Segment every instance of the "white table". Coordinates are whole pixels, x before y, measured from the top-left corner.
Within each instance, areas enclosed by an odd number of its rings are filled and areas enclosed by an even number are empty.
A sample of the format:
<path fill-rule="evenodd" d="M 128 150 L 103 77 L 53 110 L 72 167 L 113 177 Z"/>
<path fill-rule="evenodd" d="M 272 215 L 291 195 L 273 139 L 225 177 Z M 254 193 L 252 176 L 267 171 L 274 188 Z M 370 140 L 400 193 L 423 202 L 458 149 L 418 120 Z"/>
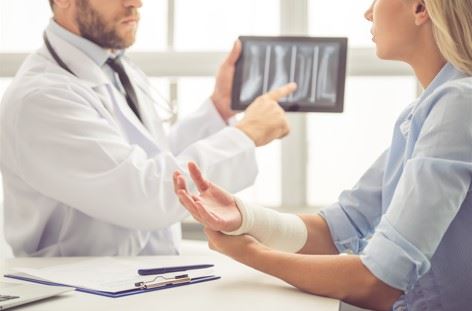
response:
<path fill-rule="evenodd" d="M 183 264 L 190 264 L 196 261 L 203 262 L 203 261 L 215 264 L 215 274 L 222 276 L 220 280 L 141 294 L 120 298 L 108 298 L 74 291 L 55 298 L 22 307 L 21 310 L 42 310 L 46 311 L 63 310 L 73 311 L 78 310 L 85 311 L 100 310 L 166 310 L 203 310 L 207 311 L 216 310 L 220 311 L 267 310 L 283 310 L 338 311 L 340 304 L 339 300 L 330 299 L 307 294 L 300 291 L 282 281 L 254 270 L 216 253 L 207 250 L 204 257 L 197 255 L 184 255 L 177 257 L 166 256 L 154 257 L 127 257 L 123 259 L 136 261 L 140 263 L 158 262 L 166 264 L 173 263 L 178 265 Z M 78 258 L 23 258 L 9 259 L 0 261 L 0 272 L 2 276 L 14 267 L 30 267 L 37 268 L 89 259 L 77 257 Z M 13 279 L 3 278 L 2 281 L 15 282 Z"/>

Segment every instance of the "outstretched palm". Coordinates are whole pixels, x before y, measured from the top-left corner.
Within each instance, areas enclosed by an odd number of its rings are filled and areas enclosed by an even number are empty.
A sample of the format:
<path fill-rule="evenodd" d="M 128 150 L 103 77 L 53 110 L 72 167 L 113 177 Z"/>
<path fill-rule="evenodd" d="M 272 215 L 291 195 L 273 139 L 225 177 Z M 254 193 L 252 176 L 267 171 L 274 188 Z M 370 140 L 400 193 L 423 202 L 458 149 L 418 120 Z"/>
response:
<path fill-rule="evenodd" d="M 204 179 L 199 169 L 195 163 L 190 162 L 188 166 L 191 177 L 199 191 L 199 195 L 191 195 L 187 189 L 184 177 L 178 172 L 174 173 L 174 189 L 180 201 L 187 210 L 191 213 L 194 218 L 205 226 L 215 231 L 233 231 L 239 228 L 241 224 L 241 215 L 232 195 L 221 188 Z"/>

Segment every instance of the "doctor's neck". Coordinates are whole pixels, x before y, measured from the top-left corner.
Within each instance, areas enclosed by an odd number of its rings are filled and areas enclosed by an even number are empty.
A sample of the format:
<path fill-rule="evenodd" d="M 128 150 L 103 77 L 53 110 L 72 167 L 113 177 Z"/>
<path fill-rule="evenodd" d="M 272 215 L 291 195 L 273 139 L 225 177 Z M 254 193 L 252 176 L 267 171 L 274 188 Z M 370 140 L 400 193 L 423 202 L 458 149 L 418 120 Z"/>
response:
<path fill-rule="evenodd" d="M 53 18 L 54 21 L 59 25 L 69 31 L 79 36 L 81 36 L 80 30 L 78 24 L 73 22 L 74 21 L 70 18 L 64 17 L 60 15 L 58 17 L 56 13 Z"/>
<path fill-rule="evenodd" d="M 79 27 L 76 23 L 70 22 L 70 19 L 65 19 L 54 17 L 53 20 L 59 25 L 65 29 L 78 36 L 83 37 L 84 37 L 81 33 Z M 108 52 L 113 53 L 117 51 L 117 49 L 114 49 L 102 47 L 103 48 L 108 51 Z"/>

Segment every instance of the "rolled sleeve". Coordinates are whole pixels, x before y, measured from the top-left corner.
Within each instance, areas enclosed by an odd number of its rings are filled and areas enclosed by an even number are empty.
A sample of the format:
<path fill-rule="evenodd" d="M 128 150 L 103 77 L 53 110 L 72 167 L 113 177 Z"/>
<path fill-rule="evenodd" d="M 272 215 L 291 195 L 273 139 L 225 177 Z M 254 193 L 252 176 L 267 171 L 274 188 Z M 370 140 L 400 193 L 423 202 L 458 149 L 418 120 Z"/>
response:
<path fill-rule="evenodd" d="M 472 154 L 470 150 L 472 143 L 472 127 L 470 121 L 472 110 L 470 93 L 462 92 L 457 93 L 455 89 L 448 89 L 441 98 L 420 127 L 411 129 L 410 137 L 418 136 L 411 158 L 405 162 L 404 168 L 387 211 L 383 216 L 372 237 L 361 256 L 361 260 L 372 273 L 384 282 L 396 288 L 406 291 L 410 290 L 421 277 L 431 269 L 431 261 L 445 234 L 461 208 L 467 195 L 471 188 L 472 172 Z"/>
<path fill-rule="evenodd" d="M 361 238 L 358 232 L 355 228 L 342 208 L 339 203 L 335 203 L 329 207 L 324 209 L 320 212 L 320 216 L 324 218 L 327 223 L 334 243 L 337 249 L 341 253 L 358 253 L 362 248 Z"/>
<path fill-rule="evenodd" d="M 444 235 L 460 208 L 470 185 L 472 166 L 464 162 L 434 159 L 417 159 L 408 161 L 388 211 L 383 217 L 373 236 L 363 252 L 361 259 L 368 269 L 382 281 L 396 288 L 409 291 L 413 286 L 431 267 L 430 261 Z"/>
<path fill-rule="evenodd" d="M 419 250 L 399 233 L 389 222 L 386 218 L 383 218 L 374 235 L 370 240 L 360 257 L 363 263 L 376 277 L 392 287 L 405 291 L 410 290 L 418 279 L 430 269 L 431 264 L 427 257 Z"/>
<path fill-rule="evenodd" d="M 322 210 L 320 214 L 327 222 L 332 238 L 339 252 L 358 253 L 366 246 L 366 238 L 371 236 L 381 216 L 382 206 L 382 188 L 385 163 L 389 153 L 388 150 L 381 155 L 365 173 L 354 187 L 341 193 L 338 202 Z"/>

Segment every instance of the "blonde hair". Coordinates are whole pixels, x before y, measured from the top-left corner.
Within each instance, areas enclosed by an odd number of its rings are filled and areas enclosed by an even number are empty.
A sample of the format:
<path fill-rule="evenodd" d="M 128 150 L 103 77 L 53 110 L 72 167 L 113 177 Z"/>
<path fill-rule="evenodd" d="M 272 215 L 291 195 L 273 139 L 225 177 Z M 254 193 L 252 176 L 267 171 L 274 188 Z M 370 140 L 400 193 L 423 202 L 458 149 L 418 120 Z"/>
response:
<path fill-rule="evenodd" d="M 424 0 L 425 5 L 433 24 L 433 32 L 435 39 L 440 51 L 445 58 L 458 69 L 467 74 L 472 76 L 472 0 Z"/>

